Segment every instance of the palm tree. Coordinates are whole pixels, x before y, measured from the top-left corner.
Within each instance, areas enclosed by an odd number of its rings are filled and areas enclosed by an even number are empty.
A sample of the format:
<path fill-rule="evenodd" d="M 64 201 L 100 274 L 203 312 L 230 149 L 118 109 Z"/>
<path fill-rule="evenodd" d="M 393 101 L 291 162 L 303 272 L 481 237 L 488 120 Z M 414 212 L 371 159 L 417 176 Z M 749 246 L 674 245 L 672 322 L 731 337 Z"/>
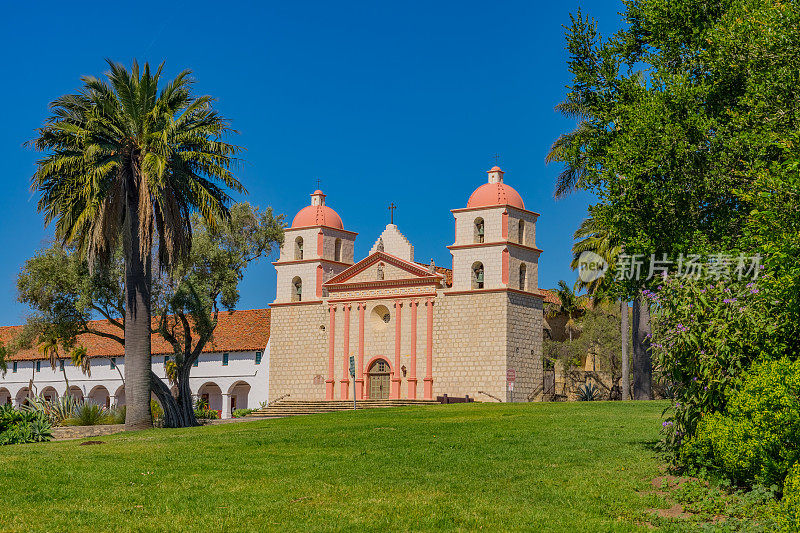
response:
<path fill-rule="evenodd" d="M 573 270 L 579 268 L 580 257 L 583 252 L 593 252 L 602 258 L 606 263 L 607 272 L 615 272 L 618 258 L 623 249 L 617 240 L 603 223 L 591 214 L 581 224 L 572 237 L 577 241 L 573 246 L 573 259 L 571 263 Z M 620 298 L 621 336 L 621 373 L 620 386 L 622 393 L 622 400 L 630 400 L 630 364 L 627 344 L 628 344 L 629 327 L 628 323 L 629 315 L 628 301 Z M 612 282 L 610 276 L 604 275 L 592 281 L 583 281 L 580 277 L 576 283 L 576 289 L 585 289 L 595 303 L 600 303 L 608 298 L 610 286 Z"/>
<path fill-rule="evenodd" d="M 139 429 L 153 426 L 150 410 L 152 261 L 155 249 L 158 267 L 165 270 L 184 260 L 191 246 L 190 214 L 197 210 L 212 227 L 229 215 L 227 207 L 231 200 L 224 188 L 245 192 L 243 187 L 230 171 L 241 148 L 221 140 L 233 131 L 227 120 L 213 110 L 210 96 L 192 97 L 190 72 L 185 70 L 159 90 L 163 62 L 153 73 L 146 62 L 141 70 L 135 60 L 130 72 L 120 64 L 108 61 L 107 81 L 90 76 L 83 77 L 81 91 L 58 98 L 50 104 L 52 114 L 33 141 L 34 148 L 45 153 L 31 182 L 40 195 L 38 206 L 47 223 L 55 221 L 56 236 L 66 244 L 75 244 L 86 255 L 92 268 L 106 263 L 121 245 L 125 262 L 125 303 L 124 326 L 127 406 L 126 429 Z"/>
<path fill-rule="evenodd" d="M 555 199 L 561 199 L 575 190 L 585 178 L 588 160 L 586 151 L 582 149 L 587 141 L 591 139 L 593 130 L 587 121 L 589 117 L 588 108 L 585 103 L 575 100 L 571 94 L 566 100 L 556 105 L 555 109 L 567 117 L 578 119 L 578 126 L 571 132 L 560 135 L 551 147 L 545 159 L 546 163 L 560 162 L 565 164 L 556 181 L 556 187 L 554 193 Z"/>
<path fill-rule="evenodd" d="M 60 342 L 61 340 L 55 337 L 48 337 L 39 345 L 38 349 L 41 354 L 47 357 L 53 371 L 55 371 L 60 360 L 58 356 Z M 63 374 L 66 386 L 66 394 L 69 394 L 70 387 L 66 373 L 66 369 L 64 365 L 61 365 L 61 370 Z"/>
<path fill-rule="evenodd" d="M 549 304 L 547 312 L 547 317 L 566 316 L 565 328 L 568 334 L 571 343 L 573 339 L 573 332 L 577 331 L 577 319 L 584 314 L 584 298 L 576 294 L 567 284 L 563 279 L 558 284 L 558 288 L 552 290 L 557 294 L 560 301 L 558 304 Z"/>

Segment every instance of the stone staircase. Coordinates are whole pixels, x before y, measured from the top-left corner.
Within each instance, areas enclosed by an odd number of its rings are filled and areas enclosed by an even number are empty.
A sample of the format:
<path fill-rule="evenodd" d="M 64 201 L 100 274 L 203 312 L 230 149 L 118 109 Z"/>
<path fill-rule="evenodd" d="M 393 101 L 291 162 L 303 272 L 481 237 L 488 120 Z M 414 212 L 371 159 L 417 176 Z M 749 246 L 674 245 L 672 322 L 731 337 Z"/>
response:
<path fill-rule="evenodd" d="M 280 400 L 275 403 L 263 408 L 253 411 L 247 417 L 283 417 L 301 415 L 325 413 L 339 411 L 353 410 L 353 400 L 314 401 L 296 400 Z M 436 400 L 358 400 L 356 409 L 388 408 L 390 407 L 440 405 Z"/>

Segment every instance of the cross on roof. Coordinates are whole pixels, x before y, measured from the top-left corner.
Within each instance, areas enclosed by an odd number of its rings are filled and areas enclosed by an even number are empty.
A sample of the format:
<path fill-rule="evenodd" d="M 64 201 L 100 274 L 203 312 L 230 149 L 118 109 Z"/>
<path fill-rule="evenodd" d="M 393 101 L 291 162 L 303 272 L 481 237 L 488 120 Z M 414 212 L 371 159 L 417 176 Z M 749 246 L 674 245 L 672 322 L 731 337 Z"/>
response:
<path fill-rule="evenodd" d="M 495 160 L 495 166 L 497 166 L 499 162 L 499 157 L 500 157 L 498 153 L 495 153 L 493 157 Z"/>
<path fill-rule="evenodd" d="M 394 211 L 397 207 L 393 202 L 389 205 L 388 209 L 390 210 L 390 223 L 392 224 L 394 223 L 393 220 Z"/>
<path fill-rule="evenodd" d="M 316 189 L 319 190 L 320 190 L 320 181 L 322 181 L 318 178 L 316 179 L 317 185 Z"/>

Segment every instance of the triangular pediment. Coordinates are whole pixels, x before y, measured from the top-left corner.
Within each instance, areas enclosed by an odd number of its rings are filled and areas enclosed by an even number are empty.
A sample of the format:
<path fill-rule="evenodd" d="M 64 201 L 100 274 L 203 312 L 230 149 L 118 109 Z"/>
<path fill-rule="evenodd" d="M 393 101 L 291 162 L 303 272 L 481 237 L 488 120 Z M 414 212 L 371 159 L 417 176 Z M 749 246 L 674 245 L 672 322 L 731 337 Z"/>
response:
<path fill-rule="evenodd" d="M 377 251 L 346 269 L 323 284 L 323 286 L 330 289 L 338 285 L 347 285 L 365 283 L 390 283 L 402 280 L 429 280 L 433 283 L 437 283 L 443 276 L 437 272 L 432 272 L 426 267 L 407 261 L 384 252 Z"/>

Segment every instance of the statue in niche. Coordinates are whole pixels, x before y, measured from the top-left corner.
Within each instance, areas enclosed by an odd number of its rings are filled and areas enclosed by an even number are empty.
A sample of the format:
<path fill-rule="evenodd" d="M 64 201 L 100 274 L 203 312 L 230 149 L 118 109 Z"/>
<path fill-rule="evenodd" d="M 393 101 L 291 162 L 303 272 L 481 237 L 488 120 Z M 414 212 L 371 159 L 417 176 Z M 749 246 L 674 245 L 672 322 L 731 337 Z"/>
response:
<path fill-rule="evenodd" d="M 377 270 L 377 280 L 384 280 L 384 266 L 382 263 L 378 265 Z"/>

